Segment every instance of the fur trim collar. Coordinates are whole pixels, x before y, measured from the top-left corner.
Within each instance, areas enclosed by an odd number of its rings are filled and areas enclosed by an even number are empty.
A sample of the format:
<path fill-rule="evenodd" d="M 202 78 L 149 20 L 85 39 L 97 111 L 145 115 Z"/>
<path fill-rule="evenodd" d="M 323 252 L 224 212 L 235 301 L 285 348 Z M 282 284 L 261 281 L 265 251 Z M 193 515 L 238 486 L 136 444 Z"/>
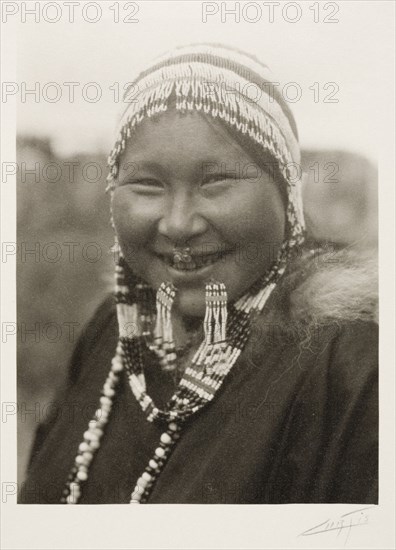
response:
<path fill-rule="evenodd" d="M 295 261 L 293 267 L 285 278 L 284 284 L 289 288 L 289 318 L 293 321 L 321 324 L 329 322 L 372 321 L 378 323 L 378 273 L 377 250 L 363 250 L 347 248 L 338 251 L 307 255 Z"/>

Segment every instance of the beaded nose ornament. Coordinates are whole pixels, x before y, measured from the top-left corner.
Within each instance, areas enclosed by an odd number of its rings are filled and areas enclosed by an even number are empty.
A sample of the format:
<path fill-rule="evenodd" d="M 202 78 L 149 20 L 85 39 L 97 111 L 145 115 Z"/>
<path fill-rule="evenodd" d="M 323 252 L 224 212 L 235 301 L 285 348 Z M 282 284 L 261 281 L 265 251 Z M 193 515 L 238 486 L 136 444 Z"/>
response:
<path fill-rule="evenodd" d="M 175 247 L 173 251 L 173 260 L 174 264 L 181 263 L 190 263 L 192 260 L 191 252 L 191 248 L 190 247 L 180 248 Z"/>

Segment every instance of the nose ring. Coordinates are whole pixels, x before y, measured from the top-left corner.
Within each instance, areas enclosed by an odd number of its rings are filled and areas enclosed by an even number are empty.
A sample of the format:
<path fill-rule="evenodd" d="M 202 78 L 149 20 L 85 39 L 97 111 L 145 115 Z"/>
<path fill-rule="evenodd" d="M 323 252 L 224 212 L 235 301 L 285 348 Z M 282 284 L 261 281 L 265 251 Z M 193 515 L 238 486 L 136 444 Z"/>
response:
<path fill-rule="evenodd" d="M 191 251 L 191 247 L 185 247 L 181 248 L 177 247 L 174 247 L 173 254 L 173 260 L 175 264 L 178 263 L 188 263 L 192 261 Z"/>

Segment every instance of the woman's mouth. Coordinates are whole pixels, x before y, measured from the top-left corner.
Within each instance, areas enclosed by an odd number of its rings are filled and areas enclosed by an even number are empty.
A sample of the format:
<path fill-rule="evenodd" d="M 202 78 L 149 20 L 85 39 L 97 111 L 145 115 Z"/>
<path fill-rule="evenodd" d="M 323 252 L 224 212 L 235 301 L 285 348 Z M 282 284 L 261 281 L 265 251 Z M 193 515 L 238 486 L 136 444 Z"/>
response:
<path fill-rule="evenodd" d="M 221 252 L 223 253 L 216 253 L 204 255 L 200 254 L 196 255 L 191 255 L 189 261 L 175 261 L 174 256 L 156 254 L 158 258 L 168 266 L 177 271 L 182 272 L 196 272 L 215 263 L 219 261 L 224 261 L 225 256 L 229 253 Z"/>

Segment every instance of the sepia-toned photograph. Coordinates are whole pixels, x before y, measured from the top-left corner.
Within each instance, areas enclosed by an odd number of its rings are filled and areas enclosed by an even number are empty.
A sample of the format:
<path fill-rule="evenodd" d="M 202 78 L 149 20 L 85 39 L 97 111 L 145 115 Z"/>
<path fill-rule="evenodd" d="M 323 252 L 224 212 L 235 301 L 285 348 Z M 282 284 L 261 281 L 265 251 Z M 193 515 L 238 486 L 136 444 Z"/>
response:
<path fill-rule="evenodd" d="M 219 2 L 151 1 L 135 2 L 1 2 L 2 29 L 15 48 L 2 77 L 2 107 L 11 145 L 2 158 L 2 186 L 10 221 L 2 238 L 2 269 L 14 269 L 15 292 L 3 283 L 2 343 L 5 355 L 17 353 L 6 365 L 11 390 L 2 397 L 2 421 L 15 446 L 15 458 L 2 483 L 2 505 L 25 523 L 26 534 L 7 531 L 7 548 L 360 548 L 392 548 L 392 528 L 386 519 L 393 501 L 394 422 L 393 301 L 386 285 L 394 267 L 394 253 L 388 256 L 388 275 L 379 278 L 379 250 L 394 250 L 380 239 L 392 238 L 394 179 L 383 176 L 394 163 L 394 79 L 394 2 Z M 48 512 L 65 530 L 69 521 L 93 526 L 95 533 L 64 537 L 32 525 Z M 161 526 L 180 513 L 181 533 L 161 540 Z M 124 543 L 100 535 L 102 522 L 119 524 Z M 269 518 L 289 513 L 294 519 L 285 529 Z M 245 526 L 259 518 L 267 524 L 268 535 Z M 141 523 L 142 535 L 133 540 L 127 534 Z M 73 509 L 52 505 L 103 505 Z M 229 533 L 220 535 L 220 525 L 231 524 Z M 131 504 L 163 506 L 129 508 Z M 388 296 L 379 308 L 381 291 Z M 390 355 L 382 354 L 381 340 Z"/>

